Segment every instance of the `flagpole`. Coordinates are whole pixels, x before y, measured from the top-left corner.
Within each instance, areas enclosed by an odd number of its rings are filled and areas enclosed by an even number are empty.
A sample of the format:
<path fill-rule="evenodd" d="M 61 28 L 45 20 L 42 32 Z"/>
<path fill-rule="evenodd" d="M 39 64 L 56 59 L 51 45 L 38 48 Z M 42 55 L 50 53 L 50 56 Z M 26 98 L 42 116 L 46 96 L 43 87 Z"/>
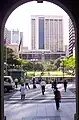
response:
<path fill-rule="evenodd" d="M 22 42 L 21 45 L 21 59 L 23 59 L 22 54 Z M 23 71 L 23 66 L 21 62 L 21 68 Z M 22 77 L 22 70 L 21 72 L 21 79 Z"/>
<path fill-rule="evenodd" d="M 21 47 L 22 43 L 22 37 L 20 40 L 19 49 L 19 53 L 21 53 L 21 60 L 22 58 L 22 47 L 21 49 L 22 45 Z M 22 66 L 22 62 L 21 65 L 21 69 L 23 69 Z M 22 76 L 22 71 L 21 73 L 21 78 Z"/>
<path fill-rule="evenodd" d="M 7 44 L 6 46 L 6 76 L 7 74 Z"/>
<path fill-rule="evenodd" d="M 6 48 L 5 52 L 6 52 L 5 56 L 6 68 L 6 76 L 7 74 L 7 42 L 6 37 L 4 43 L 5 41 L 5 48 Z"/>

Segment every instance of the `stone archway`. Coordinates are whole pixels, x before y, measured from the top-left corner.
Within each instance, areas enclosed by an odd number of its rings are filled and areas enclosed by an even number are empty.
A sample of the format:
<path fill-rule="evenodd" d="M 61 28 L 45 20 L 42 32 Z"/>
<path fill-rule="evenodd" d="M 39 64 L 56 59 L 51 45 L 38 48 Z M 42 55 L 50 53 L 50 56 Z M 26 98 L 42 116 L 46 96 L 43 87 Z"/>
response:
<path fill-rule="evenodd" d="M 76 14 L 79 9 L 78 4 L 78 2 L 72 2 L 74 1 L 72 0 L 66 0 L 66 2 L 62 0 L 45 0 L 47 1 L 55 4 L 59 6 L 68 13 L 68 14 L 72 20 L 73 21 L 76 33 L 76 46 L 75 44 L 76 48 L 76 63 L 77 61 L 76 65 L 77 63 L 76 68 L 76 78 L 77 82 L 76 87 L 77 92 L 76 93 L 77 99 L 76 97 L 77 101 L 76 99 L 76 105 L 77 119 L 79 119 L 78 111 L 79 107 L 79 102 L 78 104 L 79 96 L 78 87 L 79 83 L 78 79 L 79 77 L 78 70 L 79 72 L 78 61 L 78 49 L 77 45 L 78 46 L 79 30 L 79 22 L 78 24 L 79 19 L 77 15 L 78 14 Z M 19 6 L 23 4 L 32 1 L 30 0 L 20 0 L 16 1 L 18 0 L 14 0 L 12 1 L 8 0 L 8 3 L 6 3 L 6 0 L 4 0 L 4 1 L 0 6 L 1 6 L 0 9 L 0 38 L 1 42 L 0 47 L 0 53 L 4 52 L 3 51 L 3 41 L 4 37 L 3 36 L 4 30 L 4 26 L 7 19 L 13 10 L 14 10 Z M 1 120 L 3 119 L 3 111 L 4 113 L 3 106 L 4 108 L 3 103 L 4 105 L 3 96 L 3 83 L 4 85 L 3 80 L 3 55 L 2 53 L 0 57 L 1 59 L 1 105 L 2 103 L 1 112 L 2 110 L 1 115 Z M 42 0 L 39 0 L 37 1 L 38 3 L 43 2 Z M 75 3 L 75 5 L 73 4 Z M 76 10 L 75 8 L 76 6 Z"/>

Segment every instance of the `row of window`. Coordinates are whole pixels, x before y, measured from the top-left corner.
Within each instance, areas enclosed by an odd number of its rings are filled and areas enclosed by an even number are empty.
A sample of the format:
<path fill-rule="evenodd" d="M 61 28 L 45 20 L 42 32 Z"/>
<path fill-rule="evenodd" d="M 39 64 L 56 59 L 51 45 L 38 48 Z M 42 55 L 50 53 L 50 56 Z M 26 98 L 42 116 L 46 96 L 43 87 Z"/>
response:
<path fill-rule="evenodd" d="M 51 59 L 54 59 L 59 58 L 61 54 L 44 54 L 42 57 L 42 54 L 34 55 L 30 54 L 26 55 L 26 54 L 21 55 L 20 53 L 19 57 L 21 58 L 22 57 L 24 59 L 31 59 L 29 60 L 34 59 L 42 59 L 43 56 L 44 58 L 45 59 L 49 59 L 47 60 Z M 63 57 L 65 54 L 62 54 Z"/>

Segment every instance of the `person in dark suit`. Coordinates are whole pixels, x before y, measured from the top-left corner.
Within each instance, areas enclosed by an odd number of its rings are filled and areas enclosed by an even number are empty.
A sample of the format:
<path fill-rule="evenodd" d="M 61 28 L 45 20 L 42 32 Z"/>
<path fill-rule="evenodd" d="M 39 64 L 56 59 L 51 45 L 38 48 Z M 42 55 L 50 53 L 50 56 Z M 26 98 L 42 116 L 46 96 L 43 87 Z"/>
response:
<path fill-rule="evenodd" d="M 37 88 L 36 87 L 35 78 L 33 78 L 33 89 Z"/>
<path fill-rule="evenodd" d="M 59 105 L 61 98 L 61 94 L 57 87 L 56 88 L 54 92 L 55 97 L 56 109 L 59 110 L 60 105 Z"/>
<path fill-rule="evenodd" d="M 64 89 L 66 93 L 67 86 L 67 82 L 68 81 L 64 80 Z"/>

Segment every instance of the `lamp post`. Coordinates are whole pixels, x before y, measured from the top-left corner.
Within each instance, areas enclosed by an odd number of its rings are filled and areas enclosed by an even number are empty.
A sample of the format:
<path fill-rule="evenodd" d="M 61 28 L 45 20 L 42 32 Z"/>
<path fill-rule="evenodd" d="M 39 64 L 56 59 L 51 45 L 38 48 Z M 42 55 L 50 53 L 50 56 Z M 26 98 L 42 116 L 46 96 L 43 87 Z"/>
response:
<path fill-rule="evenodd" d="M 5 61 L 4 64 L 5 73 L 7 76 L 7 69 L 8 65 Z"/>
<path fill-rule="evenodd" d="M 63 62 L 63 81 L 64 79 L 64 60 L 62 60 Z"/>
<path fill-rule="evenodd" d="M 35 77 L 35 59 L 33 59 L 33 65 L 34 75 Z"/>

